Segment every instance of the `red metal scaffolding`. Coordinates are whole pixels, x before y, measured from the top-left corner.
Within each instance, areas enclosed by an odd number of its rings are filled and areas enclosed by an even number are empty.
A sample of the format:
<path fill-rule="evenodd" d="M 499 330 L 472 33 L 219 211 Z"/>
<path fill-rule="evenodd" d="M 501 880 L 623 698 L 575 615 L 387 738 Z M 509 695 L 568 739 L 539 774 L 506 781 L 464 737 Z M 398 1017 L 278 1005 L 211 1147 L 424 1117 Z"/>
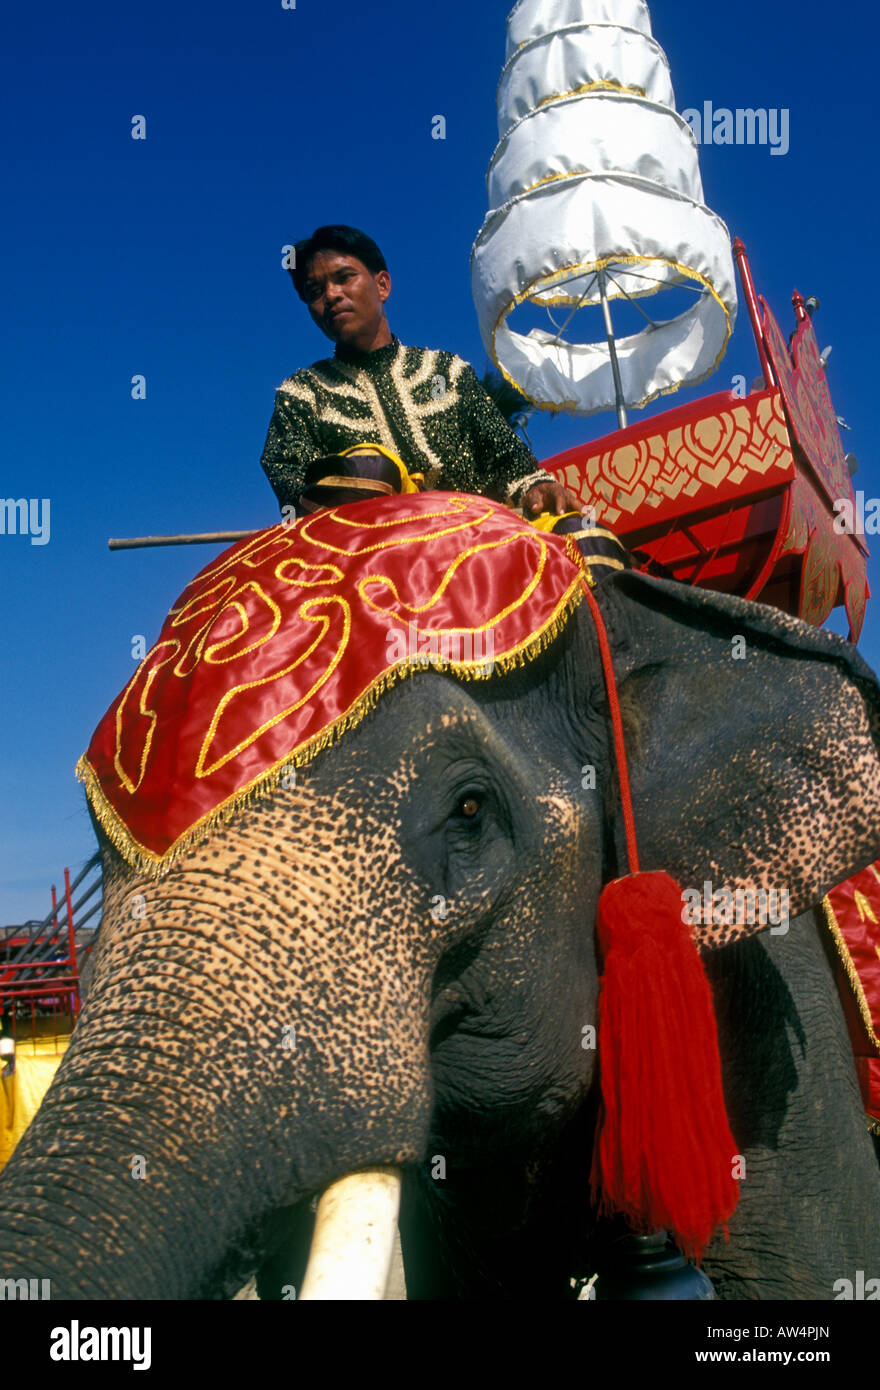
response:
<path fill-rule="evenodd" d="M 0 928 L 0 1018 L 4 1029 L 16 1042 L 22 1019 L 29 1019 L 32 1039 L 48 1031 L 58 1035 L 70 1031 L 80 1010 L 80 978 L 82 965 L 92 943 L 76 936 L 101 909 L 101 876 L 99 860 L 94 856 L 72 883 L 69 868 L 64 869 L 64 901 L 59 905 L 55 884 L 51 888 L 51 910 L 42 921 Z M 51 1029 L 46 1029 L 42 1020 L 51 1020 Z M 74 901 L 74 895 L 78 888 L 82 890 Z"/>

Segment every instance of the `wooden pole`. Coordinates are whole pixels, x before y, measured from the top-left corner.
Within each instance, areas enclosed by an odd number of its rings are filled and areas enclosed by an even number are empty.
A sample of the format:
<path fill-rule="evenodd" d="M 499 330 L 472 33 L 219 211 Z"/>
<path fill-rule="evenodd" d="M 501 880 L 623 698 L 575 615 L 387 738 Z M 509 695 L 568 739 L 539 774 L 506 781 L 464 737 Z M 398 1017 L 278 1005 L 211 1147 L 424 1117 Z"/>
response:
<path fill-rule="evenodd" d="M 150 536 L 130 538 L 112 538 L 108 540 L 108 547 L 113 550 L 179 545 L 204 544 L 228 544 L 251 536 L 257 533 L 255 529 L 250 530 L 164 536 Z"/>

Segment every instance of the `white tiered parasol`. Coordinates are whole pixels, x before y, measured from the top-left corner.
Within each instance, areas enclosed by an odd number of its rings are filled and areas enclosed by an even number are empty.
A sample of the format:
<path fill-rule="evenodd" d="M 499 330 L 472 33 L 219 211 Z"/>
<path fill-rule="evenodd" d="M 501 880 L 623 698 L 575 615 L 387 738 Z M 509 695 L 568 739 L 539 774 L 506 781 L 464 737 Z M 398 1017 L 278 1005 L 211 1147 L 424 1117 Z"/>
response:
<path fill-rule="evenodd" d="M 540 408 L 588 414 L 617 406 L 620 424 L 626 424 L 625 410 L 712 374 L 724 354 L 737 311 L 730 237 L 725 224 L 704 205 L 696 144 L 689 126 L 676 112 L 668 61 L 651 34 L 650 16 L 644 0 L 519 0 L 507 20 L 507 58 L 498 89 L 499 142 L 488 175 L 490 209 L 472 252 L 472 287 L 482 334 L 489 355 L 507 379 Z M 614 341 L 608 301 L 621 297 L 633 302 L 676 286 L 694 290 L 693 303 L 670 320 L 660 321 L 645 313 L 646 326 L 632 336 Z M 600 343 L 567 342 L 564 336 L 577 310 L 601 305 L 606 329 Z M 517 333 L 507 320 L 525 302 L 554 312 L 554 306 L 570 306 L 564 323 Z"/>

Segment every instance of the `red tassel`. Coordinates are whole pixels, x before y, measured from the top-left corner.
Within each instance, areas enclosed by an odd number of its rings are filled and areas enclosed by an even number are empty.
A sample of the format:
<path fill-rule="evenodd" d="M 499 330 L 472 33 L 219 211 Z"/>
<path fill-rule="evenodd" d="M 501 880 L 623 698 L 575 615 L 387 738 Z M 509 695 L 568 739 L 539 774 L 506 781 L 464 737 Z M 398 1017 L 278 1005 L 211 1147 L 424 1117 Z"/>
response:
<path fill-rule="evenodd" d="M 623 1213 L 635 1230 L 668 1229 L 686 1256 L 699 1260 L 719 1224 L 726 1228 L 738 1200 L 738 1188 L 731 1171 L 736 1148 L 726 1115 L 711 989 L 688 925 L 683 919 L 683 891 L 667 873 L 641 873 L 610 883 L 603 892 L 598 906 L 597 927 L 604 968 L 599 1006 L 599 1050 L 602 1106 L 590 1182 L 601 1213 Z"/>

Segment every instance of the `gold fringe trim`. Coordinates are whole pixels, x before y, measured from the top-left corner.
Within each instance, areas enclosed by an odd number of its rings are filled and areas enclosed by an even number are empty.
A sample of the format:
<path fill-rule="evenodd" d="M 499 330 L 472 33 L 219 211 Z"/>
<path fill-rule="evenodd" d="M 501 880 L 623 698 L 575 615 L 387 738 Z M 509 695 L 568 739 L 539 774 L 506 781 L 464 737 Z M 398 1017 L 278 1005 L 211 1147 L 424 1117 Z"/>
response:
<path fill-rule="evenodd" d="M 305 766 L 357 726 L 376 706 L 381 696 L 400 681 L 424 670 L 446 671 L 463 680 L 486 680 L 498 673 L 505 674 L 536 659 L 562 633 L 572 613 L 582 601 L 581 574 L 585 568 L 581 560 L 578 579 L 567 590 L 550 619 L 542 627 L 493 663 L 448 661 L 437 657 L 427 661 L 409 660 L 389 670 L 372 682 L 343 715 L 195 822 L 163 854 L 156 854 L 138 841 L 105 796 L 96 773 L 85 753 L 79 758 L 75 770 L 105 835 L 133 869 L 155 879 L 162 878 L 179 859 L 205 840 L 217 824 L 227 824 L 239 813 L 275 791 L 288 768 Z"/>
<path fill-rule="evenodd" d="M 571 533 L 563 533 L 567 557 L 579 568 L 583 580 L 591 590 L 596 588 L 596 582 L 590 568 L 588 560 L 580 549 Z"/>
<path fill-rule="evenodd" d="M 646 90 L 636 85 L 626 85 L 611 79 L 605 80 L 600 79 L 581 84 L 573 89 L 569 89 L 564 92 L 551 94 L 541 99 L 533 109 L 537 110 L 549 104 L 565 100 L 572 97 L 598 91 L 617 94 L 632 95 L 647 99 Z"/>
<path fill-rule="evenodd" d="M 856 1001 L 862 1021 L 872 1045 L 880 1051 L 880 1041 L 875 1033 L 869 1004 L 846 942 L 835 915 L 829 896 L 825 896 L 821 902 L 821 906 Z"/>

